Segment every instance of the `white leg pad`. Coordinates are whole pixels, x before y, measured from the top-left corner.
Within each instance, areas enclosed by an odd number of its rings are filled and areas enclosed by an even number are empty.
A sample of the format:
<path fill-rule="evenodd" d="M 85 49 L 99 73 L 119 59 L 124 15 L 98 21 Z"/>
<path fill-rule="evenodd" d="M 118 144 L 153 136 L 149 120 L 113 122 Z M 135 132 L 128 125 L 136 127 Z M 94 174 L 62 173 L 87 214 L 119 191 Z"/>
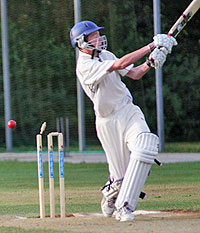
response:
<path fill-rule="evenodd" d="M 131 210 L 133 211 L 136 209 L 139 196 L 141 192 L 151 167 L 154 162 L 155 157 L 158 153 L 158 145 L 159 141 L 157 136 L 155 134 L 149 133 L 143 133 L 139 134 L 134 145 L 134 149 L 132 151 L 129 164 L 123 181 L 122 184 L 118 197 L 115 204 L 116 208 L 119 209 L 124 206 L 128 205 Z"/>
<path fill-rule="evenodd" d="M 115 198 L 116 198 L 120 190 L 122 184 L 122 180 L 117 180 L 119 181 L 111 182 L 109 180 L 101 190 L 102 193 L 104 197 L 108 199 Z"/>

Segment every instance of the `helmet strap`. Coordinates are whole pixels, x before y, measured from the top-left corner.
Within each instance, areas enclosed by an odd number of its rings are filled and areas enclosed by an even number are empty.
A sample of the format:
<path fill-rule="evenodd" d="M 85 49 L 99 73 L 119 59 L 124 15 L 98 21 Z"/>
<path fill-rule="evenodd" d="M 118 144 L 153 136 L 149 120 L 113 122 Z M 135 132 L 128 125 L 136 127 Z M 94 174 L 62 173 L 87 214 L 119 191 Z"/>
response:
<path fill-rule="evenodd" d="M 96 51 L 98 55 L 97 56 L 98 58 L 99 54 L 100 52 L 101 54 L 101 51 L 97 49 L 93 49 L 92 52 L 91 59 L 94 59 L 95 53 Z"/>
<path fill-rule="evenodd" d="M 84 34 L 82 34 L 78 39 L 77 37 L 77 41 L 76 46 L 80 49 L 84 49 L 87 45 L 87 36 Z"/>
<path fill-rule="evenodd" d="M 94 54 L 95 56 L 96 49 L 93 49 L 92 52 L 91 59 L 94 59 Z"/>

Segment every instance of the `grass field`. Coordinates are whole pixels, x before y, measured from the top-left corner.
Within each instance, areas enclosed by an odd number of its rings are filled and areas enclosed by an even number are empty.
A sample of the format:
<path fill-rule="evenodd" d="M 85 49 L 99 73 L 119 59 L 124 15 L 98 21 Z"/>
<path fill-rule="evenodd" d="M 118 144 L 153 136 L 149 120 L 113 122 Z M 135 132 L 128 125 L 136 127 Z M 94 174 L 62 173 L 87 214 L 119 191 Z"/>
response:
<path fill-rule="evenodd" d="M 161 167 L 154 165 L 152 168 L 152 174 L 148 179 L 143 190 L 148 194 L 148 199 L 145 201 L 139 200 L 138 209 L 159 210 L 173 210 L 196 211 L 200 209 L 200 201 L 199 197 L 200 189 L 200 176 L 199 172 L 200 162 L 165 164 Z M 38 195 L 37 170 L 37 164 L 34 162 L 17 162 L 6 161 L 1 162 L 0 177 L 0 215 L 30 215 L 39 216 Z M 65 170 L 66 198 L 66 206 L 67 214 L 78 212 L 100 212 L 100 206 L 101 194 L 99 190 L 106 180 L 108 175 L 107 166 L 106 164 L 88 164 L 84 163 L 78 164 L 73 164 L 65 163 Z M 59 194 L 58 171 L 58 164 L 55 162 L 55 176 L 56 198 L 56 213 L 59 214 Z M 44 163 L 45 177 L 45 187 L 46 213 L 49 213 L 49 208 L 47 163 Z"/>
<path fill-rule="evenodd" d="M 199 153 L 200 151 L 200 142 L 166 142 L 165 145 L 165 153 L 177 153 L 175 152 L 181 153 L 185 152 L 190 153 Z M 30 147 L 20 146 L 22 147 L 15 147 L 13 148 L 13 152 L 20 152 L 35 151 L 36 146 L 35 148 L 34 146 Z M 101 146 L 93 145 L 87 145 L 86 147 L 86 151 L 103 151 Z M 77 151 L 79 151 L 79 148 L 74 146 L 73 148 L 71 145 L 70 150 L 70 152 Z M 6 152 L 6 148 L 4 147 L 0 147 L 0 152 Z M 45 151 L 47 151 L 47 148 L 44 144 L 43 149 Z"/>
<path fill-rule="evenodd" d="M 161 168 L 153 164 L 152 171 L 152 175 L 148 179 L 143 190 L 147 193 L 148 199 L 144 201 L 140 199 L 137 209 L 171 211 L 171 210 L 192 211 L 199 211 L 200 207 L 200 200 L 199 196 L 200 190 L 200 176 L 199 172 L 200 162 L 191 162 L 187 163 L 164 164 Z M 0 217 L 11 215 L 24 216 L 31 218 L 37 218 L 39 214 L 37 171 L 37 163 L 33 162 L 1 161 L 0 178 Z M 65 177 L 66 199 L 66 209 L 67 215 L 78 212 L 89 213 L 100 213 L 101 192 L 99 191 L 100 187 L 104 184 L 108 176 L 107 164 L 85 164 L 87 163 L 75 164 L 65 163 Z M 45 191 L 46 207 L 46 215 L 49 215 L 49 200 L 47 163 L 44 163 Z M 58 171 L 58 164 L 55 162 L 55 177 L 56 199 L 56 214 L 59 215 L 59 194 Z M 56 231 L 44 230 L 40 231 L 36 230 L 27 231 L 23 229 L 8 227 L 0 227 L 0 232 L 58 232 Z M 57 231 L 60 232 L 75 232 L 73 231 Z"/>

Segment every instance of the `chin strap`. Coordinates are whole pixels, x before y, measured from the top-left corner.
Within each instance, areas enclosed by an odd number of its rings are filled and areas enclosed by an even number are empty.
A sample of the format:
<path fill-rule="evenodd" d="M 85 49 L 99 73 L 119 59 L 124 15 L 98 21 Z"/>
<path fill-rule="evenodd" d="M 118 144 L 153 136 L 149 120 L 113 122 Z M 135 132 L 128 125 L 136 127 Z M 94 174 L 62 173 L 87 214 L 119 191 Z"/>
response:
<path fill-rule="evenodd" d="M 96 49 L 93 49 L 92 52 L 91 59 L 94 59 L 94 57 Z"/>
<path fill-rule="evenodd" d="M 92 52 L 91 59 L 94 59 L 95 53 L 96 51 L 98 55 L 96 56 L 99 57 L 99 53 L 101 53 L 101 51 L 97 49 L 93 49 Z"/>

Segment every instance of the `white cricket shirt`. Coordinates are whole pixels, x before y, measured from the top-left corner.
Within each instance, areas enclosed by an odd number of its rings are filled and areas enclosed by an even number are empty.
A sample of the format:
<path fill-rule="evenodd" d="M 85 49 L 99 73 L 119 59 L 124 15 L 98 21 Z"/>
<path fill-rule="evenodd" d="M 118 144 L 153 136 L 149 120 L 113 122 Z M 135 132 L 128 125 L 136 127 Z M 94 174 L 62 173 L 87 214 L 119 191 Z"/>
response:
<path fill-rule="evenodd" d="M 101 117 L 105 117 L 113 112 L 118 110 L 128 103 L 132 101 L 132 97 L 129 91 L 126 86 L 121 80 L 120 75 L 125 76 L 133 66 L 133 65 L 128 66 L 127 68 L 110 72 L 107 71 L 113 64 L 118 58 L 112 53 L 104 49 L 99 55 L 99 57 L 95 57 L 91 60 L 91 55 L 79 51 L 79 55 L 76 70 L 77 76 L 85 92 L 92 101 L 94 105 L 94 110 L 96 115 Z"/>

